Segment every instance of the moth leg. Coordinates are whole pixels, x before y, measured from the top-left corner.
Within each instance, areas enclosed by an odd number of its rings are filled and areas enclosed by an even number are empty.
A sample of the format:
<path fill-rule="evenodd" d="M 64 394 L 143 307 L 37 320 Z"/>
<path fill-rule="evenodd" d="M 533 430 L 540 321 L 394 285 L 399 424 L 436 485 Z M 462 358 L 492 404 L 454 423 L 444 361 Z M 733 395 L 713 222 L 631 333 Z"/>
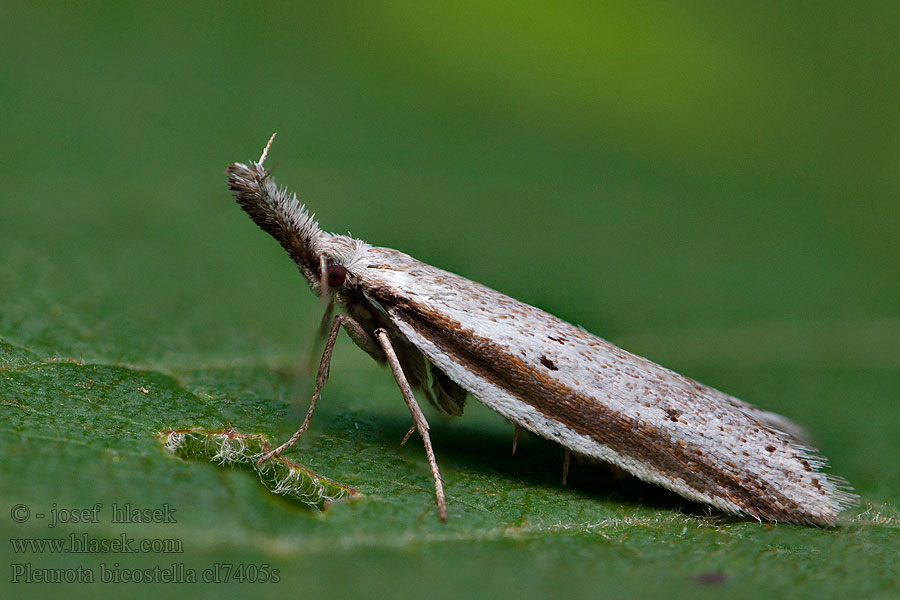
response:
<path fill-rule="evenodd" d="M 571 456 L 571 452 L 569 448 L 564 448 L 563 472 L 562 479 L 562 485 L 566 486 Z"/>
<path fill-rule="evenodd" d="M 400 446 L 403 446 L 409 439 L 416 430 L 416 424 L 413 424 L 405 435 L 400 444 Z"/>
<path fill-rule="evenodd" d="M 521 426 L 519 424 L 515 424 L 515 428 L 514 432 L 511 455 L 514 456 L 516 452 L 519 435 L 521 430 Z"/>
<path fill-rule="evenodd" d="M 429 434 L 429 426 L 420 408 L 413 395 L 409 384 L 403 372 L 396 354 L 389 339 L 387 332 L 380 328 L 375 331 L 375 336 L 381 345 L 394 376 L 395 380 L 399 387 L 413 419 L 415 427 L 422 438 L 435 486 L 435 494 L 439 517 L 442 521 L 446 521 L 447 517 L 445 498 L 442 481 L 435 458 Z"/>
<path fill-rule="evenodd" d="M 353 340 L 369 338 L 369 344 L 372 345 L 371 337 L 365 331 L 360 324 L 350 317 L 343 314 L 338 314 L 333 319 L 317 373 L 316 382 L 308 410 L 302 424 L 289 440 L 261 457 L 256 464 L 261 464 L 273 457 L 279 455 L 292 446 L 309 427 L 312 415 L 319 399 L 321 390 L 329 376 L 331 358 L 339 329 L 342 325 Z"/>

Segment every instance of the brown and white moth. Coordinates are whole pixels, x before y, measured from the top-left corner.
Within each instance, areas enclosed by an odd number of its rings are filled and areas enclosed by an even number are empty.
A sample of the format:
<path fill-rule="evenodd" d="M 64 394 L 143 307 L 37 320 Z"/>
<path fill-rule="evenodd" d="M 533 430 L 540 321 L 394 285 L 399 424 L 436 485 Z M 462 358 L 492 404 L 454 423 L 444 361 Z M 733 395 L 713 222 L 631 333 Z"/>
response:
<path fill-rule="evenodd" d="M 284 188 L 278 188 L 262 165 L 272 142 L 271 138 L 258 162 L 232 164 L 227 170 L 229 186 L 242 209 L 264 230 L 281 243 L 316 295 L 341 305 L 347 312 L 334 317 L 320 366 L 313 397 L 303 425 L 288 442 L 259 459 L 263 461 L 287 449 L 306 429 L 328 374 L 331 352 L 339 329 L 343 326 L 353 341 L 376 360 L 388 362 L 413 417 L 414 425 L 423 441 L 434 479 L 439 516 L 446 519 L 444 492 L 425 421 L 410 388 L 419 388 L 439 411 L 460 415 L 468 393 L 517 425 L 564 446 L 568 451 L 614 464 L 644 480 L 728 512 L 763 520 L 832 525 L 841 511 L 856 502 L 844 480 L 822 472 L 827 461 L 802 440 L 802 429 L 782 416 L 758 408 L 644 359 L 540 310 L 467 279 L 423 263 L 397 250 L 375 247 L 355 238 L 321 231 L 314 217 Z"/>

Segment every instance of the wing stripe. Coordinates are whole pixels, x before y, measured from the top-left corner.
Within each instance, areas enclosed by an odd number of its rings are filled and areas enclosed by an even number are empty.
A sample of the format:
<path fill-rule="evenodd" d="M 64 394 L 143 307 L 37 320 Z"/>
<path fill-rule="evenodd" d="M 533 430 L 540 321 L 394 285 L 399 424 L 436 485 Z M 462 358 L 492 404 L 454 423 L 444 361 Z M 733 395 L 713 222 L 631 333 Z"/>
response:
<path fill-rule="evenodd" d="M 697 498 L 707 502 L 709 497 L 721 498 L 738 510 L 757 517 L 789 521 L 805 520 L 817 522 L 827 521 L 830 517 L 809 514 L 808 508 L 786 496 L 753 473 L 722 469 L 722 464 L 713 464 L 704 449 L 696 445 L 674 443 L 659 427 L 609 409 L 600 401 L 567 386 L 558 379 L 535 370 L 525 361 L 508 353 L 489 339 L 478 336 L 437 311 L 430 311 L 421 305 L 412 306 L 395 298 L 379 298 L 393 319 L 402 321 L 445 353 L 455 362 L 482 378 L 495 383 L 545 416 L 615 451 L 645 464 L 650 462 L 669 475 L 665 481 L 655 481 L 684 494 L 683 485 L 694 491 Z M 620 466 L 646 479 L 646 473 L 635 472 L 628 461 Z M 830 508 L 823 490 L 824 506 Z M 821 499 L 816 504 L 821 507 L 823 503 Z"/>

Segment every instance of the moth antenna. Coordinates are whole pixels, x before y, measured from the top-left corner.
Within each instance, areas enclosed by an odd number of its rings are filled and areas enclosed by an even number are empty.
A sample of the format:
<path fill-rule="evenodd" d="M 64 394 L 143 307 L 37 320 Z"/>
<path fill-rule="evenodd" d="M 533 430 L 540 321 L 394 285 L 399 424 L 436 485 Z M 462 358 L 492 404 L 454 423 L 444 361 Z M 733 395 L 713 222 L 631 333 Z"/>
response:
<path fill-rule="evenodd" d="M 564 448 L 563 470 L 562 481 L 562 485 L 566 487 L 570 463 L 571 456 L 571 452 L 569 448 Z"/>

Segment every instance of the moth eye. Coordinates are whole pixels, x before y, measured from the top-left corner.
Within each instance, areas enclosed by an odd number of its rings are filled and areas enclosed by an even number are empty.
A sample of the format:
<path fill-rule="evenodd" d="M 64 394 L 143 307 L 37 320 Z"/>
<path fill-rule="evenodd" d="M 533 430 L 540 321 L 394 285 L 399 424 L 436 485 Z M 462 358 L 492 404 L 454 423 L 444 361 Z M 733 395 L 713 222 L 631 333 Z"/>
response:
<path fill-rule="evenodd" d="M 330 287 L 338 287 L 342 285 L 346 279 L 347 271 L 344 266 L 337 264 L 332 264 L 327 267 L 327 282 Z"/>

